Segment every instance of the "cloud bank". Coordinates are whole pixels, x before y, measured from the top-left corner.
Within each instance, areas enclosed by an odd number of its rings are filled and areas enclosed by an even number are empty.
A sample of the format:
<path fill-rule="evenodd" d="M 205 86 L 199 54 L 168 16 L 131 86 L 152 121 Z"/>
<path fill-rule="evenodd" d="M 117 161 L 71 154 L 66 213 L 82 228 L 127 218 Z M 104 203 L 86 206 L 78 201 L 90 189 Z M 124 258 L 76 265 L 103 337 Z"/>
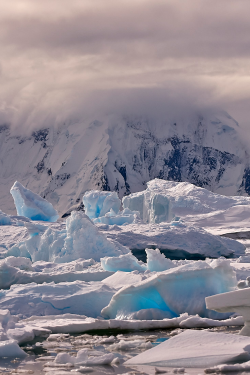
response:
<path fill-rule="evenodd" d="M 103 112 L 133 113 L 157 115 L 176 115 L 191 110 L 200 111 L 220 107 L 228 111 L 246 129 L 249 125 L 249 104 L 250 94 L 249 87 L 250 75 L 249 71 L 250 49 L 250 4 L 248 0 L 191 0 L 187 2 L 180 0 L 86 0 L 82 1 L 50 0 L 37 1 L 29 0 L 0 1 L 0 46 L 1 50 L 0 63 L 0 123 L 11 122 L 14 128 L 23 131 L 42 126 L 49 126 L 69 119 L 73 121 L 95 114 Z"/>

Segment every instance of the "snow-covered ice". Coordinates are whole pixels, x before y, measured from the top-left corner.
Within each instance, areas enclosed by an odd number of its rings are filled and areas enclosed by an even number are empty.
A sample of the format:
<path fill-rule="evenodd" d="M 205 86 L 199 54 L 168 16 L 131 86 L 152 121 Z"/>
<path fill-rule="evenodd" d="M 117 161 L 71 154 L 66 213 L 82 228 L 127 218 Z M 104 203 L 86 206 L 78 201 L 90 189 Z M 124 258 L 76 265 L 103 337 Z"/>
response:
<path fill-rule="evenodd" d="M 177 367 L 204 367 L 217 365 L 219 364 L 246 361 L 250 360 L 250 338 L 231 334 L 193 330 L 188 330 L 175 336 L 153 348 L 146 351 L 132 358 L 125 362 L 126 365 L 132 365 L 147 364 L 159 366 Z"/>
<path fill-rule="evenodd" d="M 12 314 L 21 314 L 27 317 L 34 315 L 42 316 L 43 315 L 48 315 L 69 313 L 86 315 L 90 317 L 95 317 L 100 316 L 102 308 L 108 305 L 112 296 L 116 291 L 116 290 L 101 282 L 93 282 L 76 281 L 72 282 L 64 282 L 56 284 L 54 282 L 41 284 L 32 283 L 24 285 L 12 285 L 9 290 L 1 290 L 0 299 L 0 309 L 9 309 Z"/>
<path fill-rule="evenodd" d="M 244 280 L 237 284 L 242 288 L 240 289 L 229 292 L 211 296 L 206 298 L 206 304 L 207 308 L 213 310 L 221 312 L 235 312 L 238 314 L 243 316 L 244 322 L 244 326 L 240 332 L 241 335 L 250 336 L 250 288 L 248 282 L 248 280 Z M 246 286 L 243 286 L 243 281 Z"/>
<path fill-rule="evenodd" d="M 146 190 L 123 197 L 123 207 L 132 210 L 140 211 L 140 216 L 144 223 L 154 223 L 169 222 L 175 217 L 180 217 L 188 224 L 204 228 L 214 234 L 220 234 L 238 231 L 249 230 L 250 204 L 250 198 L 242 196 L 225 196 L 214 193 L 187 182 L 178 182 L 155 179 L 148 182 Z"/>
<path fill-rule="evenodd" d="M 102 310 L 102 315 L 106 318 L 133 318 L 134 312 L 140 320 L 138 314 L 141 310 L 146 319 L 147 309 L 151 319 L 152 317 L 152 310 L 157 313 L 161 311 L 169 318 L 175 317 L 182 313 L 186 312 L 192 315 L 197 314 L 203 317 L 216 318 L 229 316 L 227 315 L 222 315 L 206 309 L 205 302 L 205 297 L 220 293 L 227 292 L 233 289 L 236 285 L 236 276 L 228 260 L 213 260 L 210 264 L 202 261 L 193 262 L 158 273 L 139 283 L 129 286 L 123 288 L 113 296 L 108 306 Z"/>
<path fill-rule="evenodd" d="M 7 254 L 11 255 L 20 256 L 25 256 L 29 255 L 33 262 L 40 260 L 56 262 L 60 263 L 65 262 L 69 262 L 81 258 L 87 259 L 92 258 L 98 261 L 105 256 L 116 256 L 122 254 L 128 253 L 129 249 L 115 241 L 108 240 L 104 234 L 100 232 L 90 219 L 84 213 L 73 211 L 66 221 L 66 229 L 58 230 L 54 230 L 53 227 L 48 227 L 44 233 L 33 236 L 24 242 L 21 242 L 12 247 Z"/>
<path fill-rule="evenodd" d="M 93 222 L 96 224 L 100 223 L 110 225 L 125 225 L 130 224 L 136 222 L 140 222 L 140 216 L 139 212 L 128 210 L 130 209 L 126 208 L 124 210 L 119 212 L 116 214 L 112 209 L 107 213 L 104 216 L 93 219 Z"/>
<path fill-rule="evenodd" d="M 146 271 L 147 267 L 142 261 L 138 261 L 137 258 L 130 253 L 126 254 L 115 257 L 105 257 L 101 259 L 101 264 L 104 270 L 112 272 L 120 271 L 129 272 L 136 270 L 141 271 L 141 272 Z"/>
<path fill-rule="evenodd" d="M 13 197 L 18 215 L 27 217 L 33 220 L 37 220 L 53 222 L 57 221 L 59 217 L 57 211 L 53 208 L 52 204 L 38 195 L 26 188 L 20 183 L 17 180 L 12 187 L 10 191 Z"/>
<path fill-rule="evenodd" d="M 100 263 L 96 263 L 93 259 L 88 260 L 80 259 L 72 262 L 59 264 L 57 263 L 39 261 L 32 264 L 29 258 L 21 257 L 15 257 L 11 256 L 4 259 L 0 260 L 0 288 L 3 289 L 9 288 L 12 284 L 27 284 L 33 282 L 38 284 L 52 282 L 58 283 L 67 280 L 67 282 L 72 282 L 77 280 L 84 281 L 100 281 L 113 274 L 103 270 Z"/>
<path fill-rule="evenodd" d="M 159 223 L 163 221 L 169 221 L 175 216 L 181 216 L 203 214 L 215 211 L 226 210 L 234 206 L 243 205 L 250 205 L 250 197 L 234 196 L 229 197 L 213 193 L 203 188 L 198 187 L 188 182 L 180 182 L 168 181 L 157 179 L 147 182 L 147 189 L 138 193 L 134 193 L 124 197 L 123 200 L 123 206 L 132 210 L 140 211 L 141 218 L 146 223 Z"/>
<path fill-rule="evenodd" d="M 165 251 L 165 253 L 174 258 L 184 258 L 190 254 L 195 255 L 200 255 L 204 257 L 217 257 L 224 256 L 228 257 L 233 255 L 238 256 L 245 254 L 245 246 L 237 241 L 224 237 L 216 236 L 199 227 L 192 225 L 188 225 L 184 222 L 175 220 L 170 223 L 150 224 L 144 224 L 140 223 L 134 224 L 129 224 L 125 226 L 118 226 L 98 225 L 99 230 L 103 232 L 109 240 L 114 240 L 131 249 L 142 249 L 155 247 Z"/>

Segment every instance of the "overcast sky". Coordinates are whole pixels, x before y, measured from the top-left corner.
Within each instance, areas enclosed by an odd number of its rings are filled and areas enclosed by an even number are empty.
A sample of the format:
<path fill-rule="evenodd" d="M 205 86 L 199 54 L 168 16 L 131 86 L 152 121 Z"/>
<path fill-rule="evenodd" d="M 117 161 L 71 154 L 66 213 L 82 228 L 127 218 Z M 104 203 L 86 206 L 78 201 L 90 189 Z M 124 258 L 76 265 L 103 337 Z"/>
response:
<path fill-rule="evenodd" d="M 120 106 L 125 111 L 137 111 L 149 110 L 153 112 L 173 108 L 177 111 L 184 111 L 189 105 L 196 108 L 209 107 L 220 107 L 230 113 L 243 127 L 250 126 L 250 0 L 65 0 L 0 0 L 0 122 L 10 121 L 17 126 L 29 127 L 63 121 L 67 118 L 87 115 L 88 111 L 99 111 L 105 108 L 111 111 Z"/>

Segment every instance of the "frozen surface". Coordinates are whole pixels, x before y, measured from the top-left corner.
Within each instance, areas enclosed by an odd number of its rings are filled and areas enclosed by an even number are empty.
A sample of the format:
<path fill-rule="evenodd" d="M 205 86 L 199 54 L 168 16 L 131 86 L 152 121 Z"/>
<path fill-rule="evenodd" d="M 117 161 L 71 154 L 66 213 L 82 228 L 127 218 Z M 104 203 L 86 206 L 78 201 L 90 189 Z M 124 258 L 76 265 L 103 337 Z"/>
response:
<path fill-rule="evenodd" d="M 92 258 L 98 262 L 103 256 L 116 256 L 122 254 L 128 253 L 129 249 L 117 242 L 108 240 L 104 234 L 100 232 L 96 226 L 92 222 L 84 213 L 73 211 L 66 221 L 66 229 L 59 230 L 55 230 L 51 227 L 48 227 L 45 232 L 32 237 L 26 241 L 16 245 L 8 251 L 8 255 L 21 256 L 29 256 L 33 262 L 40 260 L 56 262 L 60 263 L 65 262 L 69 262 L 81 258 L 89 259 Z"/>
<path fill-rule="evenodd" d="M 224 363 L 235 363 L 238 361 L 246 361 L 250 359 L 250 338 L 237 335 L 203 331 L 192 330 L 188 330 L 162 343 L 156 347 L 146 351 L 132 358 L 125 362 L 126 365 L 144 364 L 148 364 L 160 366 L 179 367 L 202 367 L 211 366 Z"/>
<path fill-rule="evenodd" d="M 110 329 L 125 330 L 131 330 L 133 331 L 142 330 L 180 328 L 192 328 L 201 327 L 206 328 L 210 327 L 231 326 L 243 326 L 243 321 L 242 317 L 232 318 L 224 320 L 216 320 L 194 316 L 190 316 L 186 313 L 172 319 L 150 320 L 132 320 L 112 319 L 108 320 L 92 318 L 81 315 L 66 313 L 68 314 L 41 316 L 32 316 L 26 319 L 21 320 L 15 325 L 21 327 L 25 331 L 34 332 L 38 335 L 43 334 L 48 331 L 52 332 L 53 334 L 66 333 L 78 333 L 96 330 L 106 330 Z"/>
<path fill-rule="evenodd" d="M 101 264 L 103 269 L 107 271 L 114 272 L 118 271 L 129 272 L 136 271 L 143 272 L 148 271 L 152 272 L 157 271 L 164 271 L 177 266 L 171 260 L 165 257 L 165 255 L 160 253 L 159 249 L 145 249 L 147 256 L 147 263 L 142 262 L 137 260 L 137 258 L 130 253 L 116 257 L 106 257 L 101 259 Z"/>
<path fill-rule="evenodd" d="M 229 197 L 213 193 L 203 188 L 198 187 L 188 182 L 177 182 L 155 179 L 147 182 L 147 189 L 141 192 L 131 194 L 123 198 L 123 206 L 132 210 L 136 210 L 140 212 L 141 219 L 146 223 L 151 223 L 170 222 L 174 216 L 180 217 L 190 224 L 206 228 L 213 233 L 221 234 L 235 231 L 249 228 L 250 206 L 250 197 L 234 196 Z"/>
<path fill-rule="evenodd" d="M 240 289 L 218 295 L 213 295 L 206 298 L 206 304 L 207 308 L 213 310 L 221 312 L 235 312 L 240 315 L 242 315 L 245 323 L 243 328 L 240 333 L 241 335 L 250 336 L 250 297 L 249 276 L 247 280 L 243 280 L 238 283 L 238 287 L 242 289 Z"/>
<path fill-rule="evenodd" d="M 104 216 L 93 219 L 93 222 L 97 224 L 98 223 L 100 223 L 110 225 L 122 225 L 129 224 L 140 221 L 140 213 L 137 211 L 132 211 L 127 208 L 123 209 L 125 210 L 115 213 L 112 209 L 107 213 Z"/>
<path fill-rule="evenodd" d="M 10 191 L 13 197 L 18 215 L 27 217 L 33 220 L 37 220 L 53 222 L 57 221 L 59 217 L 57 211 L 53 208 L 52 204 L 38 195 L 26 188 L 20 183 L 17 180 L 12 187 Z"/>
<path fill-rule="evenodd" d="M 156 250 L 150 249 L 145 249 L 147 256 L 147 269 L 151 271 L 158 271 L 156 272 L 167 270 L 171 268 L 175 267 L 174 263 L 169 259 L 164 256 L 165 255 L 161 253 L 159 249 L 154 249 Z"/>
<path fill-rule="evenodd" d="M 191 315 L 198 314 L 202 317 L 217 318 L 229 316 L 227 315 L 219 314 L 206 309 L 205 302 L 205 297 L 220 293 L 227 292 L 236 286 L 236 276 L 228 260 L 213 260 L 210 264 L 201 261 L 193 262 L 158 273 L 143 281 L 130 286 L 124 287 L 113 296 L 108 306 L 102 310 L 102 315 L 106 318 L 133 318 L 133 314 L 142 312 L 145 320 L 148 313 L 149 319 L 152 317 L 152 309 L 154 314 L 157 312 L 165 315 L 165 319 L 175 317 L 182 313 L 186 312 Z"/>
<path fill-rule="evenodd" d="M 86 215 L 91 219 L 93 219 L 104 216 L 106 214 L 111 210 L 112 210 L 114 214 L 117 214 L 121 206 L 121 202 L 116 192 L 104 191 L 94 190 L 85 193 L 82 199 L 84 206 Z"/>
<path fill-rule="evenodd" d="M 137 258 L 130 253 L 127 254 L 118 256 L 119 257 L 105 257 L 101 259 L 101 264 L 103 269 L 107 271 L 114 272 L 119 271 L 130 272 L 135 270 L 142 271 L 140 272 L 146 271 L 147 267 L 143 262 L 137 260 Z"/>
<path fill-rule="evenodd" d="M 16 340 L 7 340 L 5 341 L 0 341 L 0 357 L 14 357 L 12 358 L 21 357 L 25 357 L 26 355 L 26 354 L 19 346 Z"/>
<path fill-rule="evenodd" d="M 57 283 L 65 281 L 72 282 L 77 280 L 86 281 L 100 281 L 113 274 L 103 270 L 100 263 L 96 263 L 93 259 L 86 260 L 80 259 L 72 262 L 59 264 L 50 262 L 39 261 L 32 264 L 29 258 L 21 257 L 15 257 L 8 257 L 0 261 L 0 288 L 3 289 L 9 288 L 12 284 L 27 284 L 33 282 L 40 284 L 47 282 L 53 282 Z"/>
<path fill-rule="evenodd" d="M 73 282 L 64 282 L 56 284 L 52 282 L 50 283 L 38 284 L 32 283 L 25 285 L 14 285 L 8 290 L 1 290 L 0 299 L 0 309 L 9 309 L 11 314 L 21 314 L 27 317 L 34 315 L 42 316 L 43 315 L 48 315 L 69 313 L 86 315 L 91 317 L 95 317 L 99 316 L 103 307 L 107 306 L 116 290 L 100 282 L 93 282 L 75 281 Z"/>
<path fill-rule="evenodd" d="M 98 225 L 99 230 L 106 234 L 108 239 L 114 240 L 131 249 L 143 249 L 153 247 L 168 251 L 174 257 L 176 252 L 177 259 L 179 255 L 185 258 L 185 254 L 197 254 L 210 257 L 231 256 L 234 254 L 238 256 L 245 254 L 245 246 L 237 241 L 224 237 L 216 236 L 199 227 L 192 225 L 188 225 L 182 221 L 172 221 L 171 223 L 149 224 L 144 224 L 140 223 L 121 226 Z"/>

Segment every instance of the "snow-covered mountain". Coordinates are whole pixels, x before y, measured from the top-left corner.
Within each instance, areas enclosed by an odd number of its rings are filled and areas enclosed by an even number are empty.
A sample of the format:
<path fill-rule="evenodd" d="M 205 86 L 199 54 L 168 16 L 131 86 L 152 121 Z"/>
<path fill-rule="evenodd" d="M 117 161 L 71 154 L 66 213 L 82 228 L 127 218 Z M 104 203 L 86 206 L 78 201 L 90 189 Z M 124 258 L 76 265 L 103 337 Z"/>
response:
<path fill-rule="evenodd" d="M 187 181 L 215 192 L 227 195 L 250 194 L 250 174 L 248 153 L 241 141 L 238 131 L 238 125 L 226 112 L 214 115 L 194 116 L 184 120 L 175 121 L 146 120 L 145 118 L 109 116 L 94 120 L 37 130 L 28 136 L 16 136 L 8 125 L 0 126 L 0 158 L 1 162 L 0 175 L 0 209 L 8 213 L 15 213 L 13 201 L 9 191 L 13 183 L 17 180 L 30 189 L 48 200 L 56 207 L 61 215 L 73 206 L 79 205 L 84 192 L 89 189 L 114 190 L 121 196 L 145 189 L 146 182 L 154 178 L 178 181 Z"/>

